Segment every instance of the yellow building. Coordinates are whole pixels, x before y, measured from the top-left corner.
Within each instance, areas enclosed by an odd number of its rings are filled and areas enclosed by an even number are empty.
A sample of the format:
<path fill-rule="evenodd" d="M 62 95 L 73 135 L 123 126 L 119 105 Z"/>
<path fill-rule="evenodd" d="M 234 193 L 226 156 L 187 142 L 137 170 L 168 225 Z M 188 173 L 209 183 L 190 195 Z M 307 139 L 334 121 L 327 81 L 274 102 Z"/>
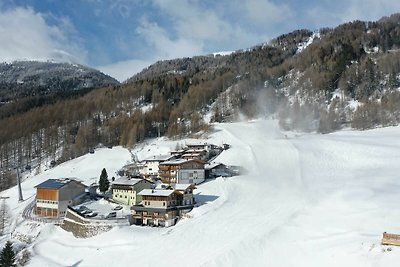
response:
<path fill-rule="evenodd" d="M 136 194 L 144 189 L 151 189 L 154 184 L 147 180 L 138 178 L 132 178 L 124 177 L 114 181 L 112 184 L 112 199 L 116 202 L 130 206 L 138 204 L 142 201 L 142 197 Z"/>

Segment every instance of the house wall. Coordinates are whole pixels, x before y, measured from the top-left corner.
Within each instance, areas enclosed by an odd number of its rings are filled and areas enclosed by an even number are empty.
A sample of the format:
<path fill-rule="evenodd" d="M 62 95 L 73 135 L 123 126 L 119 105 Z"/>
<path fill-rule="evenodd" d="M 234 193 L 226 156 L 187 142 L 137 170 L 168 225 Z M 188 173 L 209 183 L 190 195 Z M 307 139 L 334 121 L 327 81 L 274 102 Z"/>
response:
<path fill-rule="evenodd" d="M 57 217 L 58 215 L 58 206 L 59 208 L 58 198 L 59 194 L 58 189 L 38 188 L 37 187 L 35 214 L 39 216 L 50 217 Z"/>
<path fill-rule="evenodd" d="M 165 208 L 173 206 L 176 206 L 178 203 L 176 193 L 174 193 L 169 196 L 143 196 L 142 204 L 144 207 L 157 208 Z"/>
<path fill-rule="evenodd" d="M 76 198 L 85 194 L 85 186 L 78 182 L 72 181 L 67 184 L 59 189 L 59 212 L 59 216 L 64 216 L 66 212 L 68 205 L 75 205 L 80 203 L 80 201 Z"/>
<path fill-rule="evenodd" d="M 159 169 L 159 161 L 147 161 L 146 164 L 146 168 L 144 169 L 145 175 L 158 175 Z"/>
<path fill-rule="evenodd" d="M 205 173 L 204 169 L 181 169 L 178 171 L 177 178 L 177 183 L 184 184 L 194 184 L 196 185 L 203 182 L 205 179 Z"/>
<path fill-rule="evenodd" d="M 154 212 L 148 211 L 139 212 L 139 214 L 133 216 L 137 219 L 135 220 L 138 221 L 143 225 L 150 225 L 167 227 L 172 226 L 176 223 L 177 212 L 173 210 L 174 211 L 162 212 L 155 215 Z M 142 219 L 136 220 L 139 218 L 143 218 L 143 221 Z"/>
<path fill-rule="evenodd" d="M 139 204 L 142 200 L 142 196 L 136 194 L 144 189 L 151 189 L 152 185 L 149 181 L 143 180 L 132 186 L 125 186 L 125 189 L 118 188 L 112 190 L 112 198 L 117 202 L 130 206 Z"/>
<path fill-rule="evenodd" d="M 117 202 L 127 205 L 131 205 L 135 204 L 136 200 L 136 193 L 132 188 L 131 186 L 127 186 L 126 189 L 120 189 L 120 188 L 112 190 L 112 198 Z"/>
<path fill-rule="evenodd" d="M 134 185 L 135 190 L 134 197 L 135 198 L 134 205 L 135 205 L 139 204 L 142 200 L 142 196 L 141 195 L 137 195 L 137 193 L 142 191 L 144 189 L 151 189 L 153 185 L 153 184 L 148 181 L 144 180 L 143 180 Z"/>
<path fill-rule="evenodd" d="M 41 188 L 37 188 L 36 199 L 47 200 L 59 201 L 58 200 L 58 189 L 53 189 Z"/>

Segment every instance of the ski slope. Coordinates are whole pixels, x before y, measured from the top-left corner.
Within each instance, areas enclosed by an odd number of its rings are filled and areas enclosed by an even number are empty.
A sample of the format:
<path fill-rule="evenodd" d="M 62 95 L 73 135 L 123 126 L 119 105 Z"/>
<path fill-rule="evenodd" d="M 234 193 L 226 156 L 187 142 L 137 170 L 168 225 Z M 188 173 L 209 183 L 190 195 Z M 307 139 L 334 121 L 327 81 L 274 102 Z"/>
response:
<path fill-rule="evenodd" d="M 379 244 L 383 231 L 400 233 L 400 176 L 400 126 L 361 132 L 357 131 L 344 131 L 327 135 L 312 134 L 282 133 L 274 120 L 260 120 L 256 121 L 215 125 L 215 131 L 206 142 L 218 144 L 229 143 L 233 147 L 223 152 L 216 160 L 228 164 L 244 166 L 249 172 L 245 175 L 211 181 L 198 186 L 196 199 L 201 205 L 193 210 L 190 217 L 182 219 L 176 226 L 169 228 L 155 228 L 134 226 L 114 228 L 110 231 L 88 239 L 79 239 L 57 227 L 49 225 L 42 226 L 39 236 L 30 246 L 33 256 L 28 266 L 138 266 L 386 266 L 400 260 L 400 247 L 385 252 Z M 121 148 L 96 151 L 89 165 L 87 155 L 48 171 L 47 177 L 65 172 L 67 177 L 71 169 L 77 170 L 73 174 L 89 181 L 91 177 L 98 176 L 104 162 L 111 164 L 110 169 L 117 170 L 129 157 L 129 153 Z M 176 142 L 157 139 L 135 150 L 139 157 L 144 157 L 148 154 L 168 151 L 174 148 Z M 30 178 L 32 181 L 46 178 L 40 175 Z M 14 194 L 15 188 L 2 194 Z M 24 189 L 28 184 L 28 180 L 22 184 Z M 87 163 L 79 165 L 82 160 Z"/>

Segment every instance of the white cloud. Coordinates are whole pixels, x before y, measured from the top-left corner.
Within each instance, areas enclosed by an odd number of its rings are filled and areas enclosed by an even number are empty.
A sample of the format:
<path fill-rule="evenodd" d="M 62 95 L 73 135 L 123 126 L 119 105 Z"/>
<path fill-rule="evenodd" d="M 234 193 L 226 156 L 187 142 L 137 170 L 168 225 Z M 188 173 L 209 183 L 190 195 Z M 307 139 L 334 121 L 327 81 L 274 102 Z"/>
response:
<path fill-rule="evenodd" d="M 323 27 L 327 26 L 331 27 L 335 27 L 340 24 L 356 20 L 369 21 L 374 21 L 378 20 L 382 17 L 391 15 L 392 13 L 399 12 L 400 8 L 400 1 L 396 0 L 349 0 L 347 1 L 338 1 L 337 4 L 330 8 L 323 5 L 318 5 L 311 9 L 305 12 L 304 16 L 316 26 L 314 27 Z"/>
<path fill-rule="evenodd" d="M 267 24 L 272 25 L 283 22 L 292 16 L 292 12 L 289 6 L 284 4 L 276 4 L 269 0 L 249 0 L 240 2 L 244 5 L 244 10 L 246 10 L 246 14 L 249 20 L 256 23 Z"/>
<path fill-rule="evenodd" d="M 169 33 L 165 29 L 161 27 L 155 22 L 150 22 L 146 19 L 143 19 L 141 24 L 137 31 L 143 38 L 146 42 L 153 50 L 153 57 L 157 58 L 162 57 L 160 58 L 168 59 L 180 57 L 191 56 L 202 53 L 203 43 L 183 36 L 179 36 L 176 38 L 171 37 Z"/>
<path fill-rule="evenodd" d="M 102 66 L 96 68 L 103 72 L 107 74 L 121 82 L 125 81 L 126 80 L 150 65 L 156 61 L 157 60 L 128 60 L 126 61 L 121 61 L 113 64 Z"/>
<path fill-rule="evenodd" d="M 86 51 L 80 47 L 77 38 L 73 38 L 74 30 L 72 23 L 67 18 L 62 18 L 58 21 L 60 25 L 56 26 L 51 26 L 46 23 L 44 14 L 36 13 L 30 8 L 17 8 L 9 10 L 0 11 L 0 61 L 27 60 L 47 60 L 51 59 L 59 61 L 70 61 L 82 63 L 86 62 Z"/>
<path fill-rule="evenodd" d="M 342 22 L 357 20 L 365 20 L 374 21 L 379 19 L 383 16 L 387 16 L 400 10 L 400 1 L 396 0 L 351 0 L 346 3 L 346 7 L 344 11 L 339 13 L 341 18 Z"/>
<path fill-rule="evenodd" d="M 218 40 L 220 41 L 228 39 L 230 34 L 233 30 L 232 26 L 226 21 L 222 19 L 216 11 L 198 5 L 195 1 L 183 0 L 178 1 L 174 0 L 154 0 L 154 2 L 161 10 L 169 15 L 174 28 L 178 35 L 193 39 L 201 40 L 214 41 Z"/>

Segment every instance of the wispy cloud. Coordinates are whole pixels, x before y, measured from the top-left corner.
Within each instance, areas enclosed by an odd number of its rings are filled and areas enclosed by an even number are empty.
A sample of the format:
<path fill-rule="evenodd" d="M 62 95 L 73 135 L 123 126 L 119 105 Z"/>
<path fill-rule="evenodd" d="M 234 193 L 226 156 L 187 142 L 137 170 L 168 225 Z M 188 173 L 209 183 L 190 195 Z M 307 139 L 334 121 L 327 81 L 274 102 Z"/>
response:
<path fill-rule="evenodd" d="M 62 61 L 70 61 L 86 63 L 86 51 L 80 47 L 78 43 L 71 40 L 73 33 L 75 30 L 71 22 L 65 18 L 60 19 L 58 26 L 51 26 L 47 24 L 43 14 L 34 12 L 32 8 L 23 8 L 19 7 L 17 8 L 0 11 L 0 61 L 27 60 L 45 60 L 52 59 Z"/>

